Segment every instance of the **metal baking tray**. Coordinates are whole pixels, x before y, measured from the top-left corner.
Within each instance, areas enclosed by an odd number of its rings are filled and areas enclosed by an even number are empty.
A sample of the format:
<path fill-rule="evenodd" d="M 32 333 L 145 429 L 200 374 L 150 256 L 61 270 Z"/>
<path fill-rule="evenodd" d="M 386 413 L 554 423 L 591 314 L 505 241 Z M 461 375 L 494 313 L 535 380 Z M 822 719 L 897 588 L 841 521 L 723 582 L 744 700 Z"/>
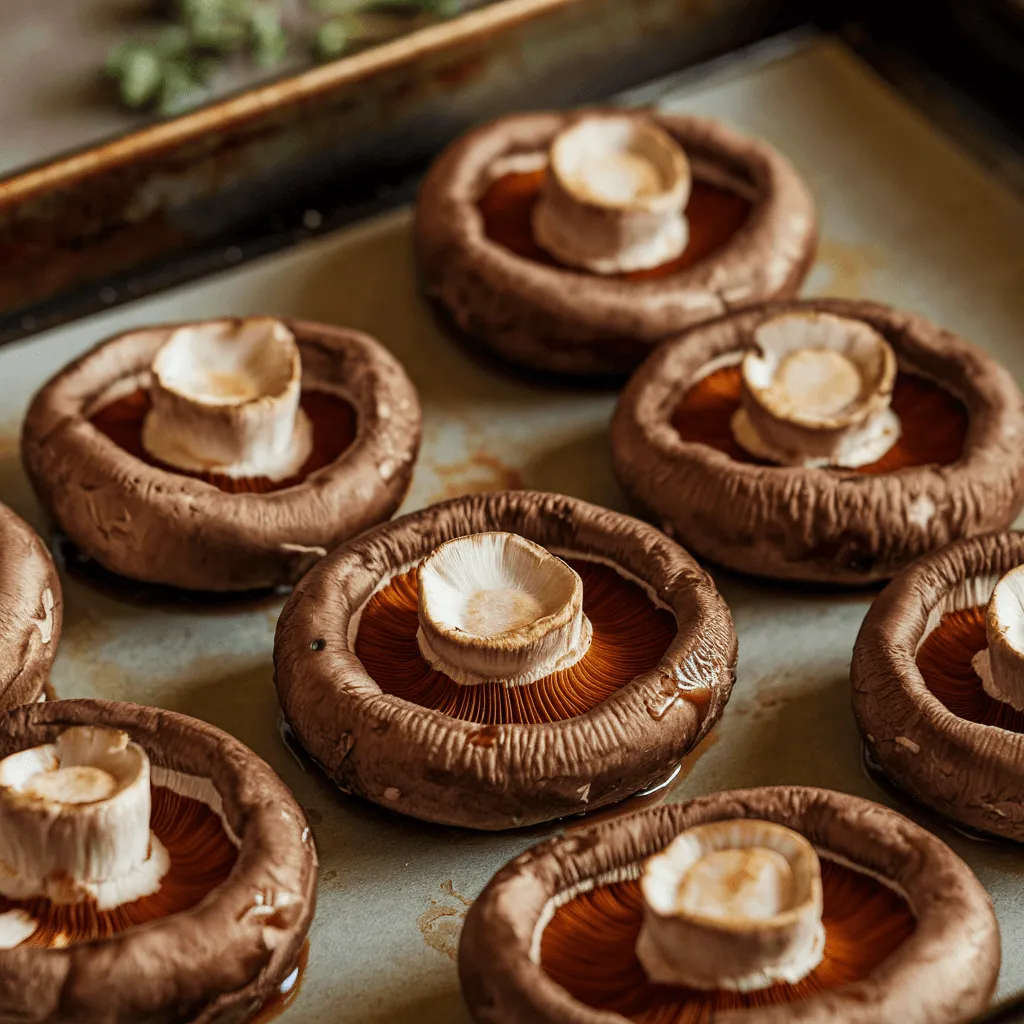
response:
<path fill-rule="evenodd" d="M 577 822 L 509 834 L 480 834 L 416 823 L 340 794 L 282 741 L 271 664 L 273 630 L 283 599 L 201 602 L 131 585 L 98 584 L 66 570 L 66 627 L 52 681 L 59 697 L 92 696 L 148 702 L 201 717 L 235 734 L 273 764 L 306 809 L 319 847 L 322 875 L 308 963 L 297 996 L 279 1019 L 292 1024 L 447 1024 L 465 1021 L 454 965 L 460 927 L 469 904 L 499 866 L 543 837 Z M 823 239 L 806 292 L 879 299 L 921 311 L 993 352 L 1024 382 L 1024 350 L 1018 342 L 1024 315 L 1024 204 L 1014 192 L 936 128 L 835 37 L 811 37 L 757 49 L 737 60 L 649 85 L 626 98 L 717 117 L 769 139 L 790 156 L 808 179 L 820 203 Z M 611 472 L 606 433 L 615 395 L 531 387 L 490 372 L 436 331 L 417 294 L 410 242 L 410 212 L 403 208 L 198 282 L 104 312 L 0 350 L 0 496 L 42 531 L 49 529 L 17 462 L 17 435 L 28 397 L 43 380 L 98 339 L 134 325 L 193 317 L 262 312 L 327 320 L 371 331 L 403 361 L 421 392 L 425 414 L 424 446 L 405 510 L 456 494 L 522 486 L 558 490 L 621 510 L 627 507 Z M 739 680 L 722 720 L 687 762 L 666 797 L 673 801 L 724 788 L 775 783 L 817 784 L 873 798 L 908 813 L 945 839 L 970 863 L 995 900 L 1006 950 L 998 991 L 1003 997 L 1024 989 L 1024 910 L 1021 847 L 967 838 L 878 784 L 865 772 L 850 703 L 848 671 L 855 635 L 874 593 L 758 584 L 712 569 L 734 615 L 740 639 Z"/>
<path fill-rule="evenodd" d="M 102 308 L 160 286 L 237 263 L 254 252 L 290 243 L 298 233 L 322 227 L 326 218 L 353 217 L 393 200 L 441 145 L 471 124 L 509 109 L 592 100 L 758 38 L 786 4 L 785 0 L 500 0 L 332 63 L 260 85 L 176 119 L 156 123 L 0 179 L 0 343 L 73 314 Z"/>

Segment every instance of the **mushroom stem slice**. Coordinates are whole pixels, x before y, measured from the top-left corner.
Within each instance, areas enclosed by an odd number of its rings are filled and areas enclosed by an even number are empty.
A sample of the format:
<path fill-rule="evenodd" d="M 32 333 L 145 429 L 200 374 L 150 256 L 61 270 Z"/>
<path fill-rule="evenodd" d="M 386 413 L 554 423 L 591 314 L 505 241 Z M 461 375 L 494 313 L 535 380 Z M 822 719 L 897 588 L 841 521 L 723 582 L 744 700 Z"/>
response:
<path fill-rule="evenodd" d="M 812 845 L 798 833 L 777 824 L 757 820 L 741 819 L 699 825 L 680 834 L 661 852 L 646 862 L 641 879 L 645 916 L 637 944 L 638 957 L 651 982 L 707 990 L 756 991 L 782 981 L 795 984 L 815 969 L 822 959 L 825 941 L 820 864 Z"/>
<path fill-rule="evenodd" d="M 149 761 L 144 751 L 122 731 L 100 727 L 80 726 L 64 730 L 53 743 L 24 750 L 0 760 L 0 893 L 14 900 L 43 896 L 58 904 L 92 898 L 102 910 L 156 891 L 168 866 L 167 853 L 150 831 L 151 798 Z"/>
<path fill-rule="evenodd" d="M 188 472 L 214 472 L 236 478 L 264 476 L 277 481 L 298 473 L 312 449 L 312 427 L 299 406 L 301 394 L 301 361 L 295 338 L 285 325 L 271 317 L 196 323 L 173 330 L 152 363 L 151 409 L 143 425 L 142 442 L 148 453 L 160 462 Z"/>
<path fill-rule="evenodd" d="M 563 263 L 599 274 L 613 274 L 657 267 L 677 258 L 687 246 L 688 230 L 684 212 L 691 188 L 690 168 L 683 150 L 666 132 L 641 116 L 624 114 L 586 116 L 556 136 L 550 151 L 549 171 L 532 219 L 536 242 Z"/>
<path fill-rule="evenodd" d="M 440 545 L 419 567 L 418 645 L 422 654 L 431 666 L 463 686 L 496 681 L 508 686 L 527 684 L 576 663 L 588 651 L 593 629 L 582 608 L 582 580 L 566 563 L 538 545 L 512 533 L 492 532 L 458 538 Z"/>
<path fill-rule="evenodd" d="M 754 347 L 744 356 L 741 368 L 741 405 L 732 422 L 736 441 L 754 456 L 783 465 L 855 467 L 872 463 L 885 454 L 900 437 L 900 423 L 890 406 L 897 370 L 896 356 L 885 338 L 866 323 L 826 313 L 786 313 L 761 322 L 753 332 Z"/>
<path fill-rule="evenodd" d="M 1024 566 L 1018 566 L 1002 577 L 997 584 L 987 607 L 986 620 L 987 648 L 974 657 L 974 666 L 980 677 L 987 693 L 994 698 L 1010 705 L 1020 711 L 1024 711 Z"/>

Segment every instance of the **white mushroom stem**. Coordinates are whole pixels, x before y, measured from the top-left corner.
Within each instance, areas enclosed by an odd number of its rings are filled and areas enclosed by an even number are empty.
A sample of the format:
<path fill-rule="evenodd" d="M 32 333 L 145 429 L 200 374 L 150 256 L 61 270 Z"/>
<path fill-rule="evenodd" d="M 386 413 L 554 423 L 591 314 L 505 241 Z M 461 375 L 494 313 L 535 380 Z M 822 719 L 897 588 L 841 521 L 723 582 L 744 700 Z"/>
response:
<path fill-rule="evenodd" d="M 797 983 L 815 969 L 822 959 L 825 941 L 820 864 L 811 844 L 797 833 L 775 823 L 740 819 L 697 826 L 679 835 L 664 851 L 648 860 L 641 878 L 645 914 L 637 945 L 638 957 L 652 983 L 708 990 L 755 991 L 780 982 Z"/>
<path fill-rule="evenodd" d="M 986 620 L 987 648 L 976 655 L 973 663 L 987 694 L 1024 712 L 1024 566 L 1020 566 L 1007 573 L 997 584 L 987 607 Z"/>
<path fill-rule="evenodd" d="M 900 421 L 890 407 L 897 370 L 896 356 L 887 341 L 866 323 L 823 313 L 788 313 L 765 320 L 753 332 L 753 347 L 742 360 L 741 407 L 733 418 L 733 432 L 738 443 L 754 456 L 782 465 L 857 467 L 877 461 L 897 442 L 901 431 Z"/>
<path fill-rule="evenodd" d="M 581 577 L 564 562 L 540 546 L 515 534 L 496 532 L 467 536 L 443 543 L 418 567 L 419 627 L 417 637 L 421 653 L 431 666 L 463 686 L 495 681 L 508 686 L 526 684 L 576 663 L 589 649 L 593 629 L 582 608 L 583 591 Z"/>
<path fill-rule="evenodd" d="M 151 796 L 149 762 L 145 752 L 122 731 L 82 725 L 65 730 L 53 743 L 24 750 L 0 760 L 0 893 L 12 900 L 43 896 L 55 903 L 72 903 L 91 898 L 102 911 L 157 891 L 169 865 L 167 852 L 150 830 Z"/>
<path fill-rule="evenodd" d="M 295 338 L 282 322 L 269 318 L 201 322 L 174 329 L 152 362 L 151 407 L 143 426 L 142 443 L 148 453 L 164 464 L 190 472 L 214 472 L 237 478 L 250 477 L 289 478 L 301 469 L 312 449 L 312 429 L 299 405 L 301 394 L 301 361 Z"/>
<path fill-rule="evenodd" d="M 684 212 L 692 184 L 689 164 L 681 147 L 664 131 L 639 114 L 585 116 L 556 137 L 550 151 L 548 173 L 532 219 L 536 242 L 563 263 L 599 274 L 615 274 L 660 266 L 678 257 L 685 250 L 689 232 Z"/>

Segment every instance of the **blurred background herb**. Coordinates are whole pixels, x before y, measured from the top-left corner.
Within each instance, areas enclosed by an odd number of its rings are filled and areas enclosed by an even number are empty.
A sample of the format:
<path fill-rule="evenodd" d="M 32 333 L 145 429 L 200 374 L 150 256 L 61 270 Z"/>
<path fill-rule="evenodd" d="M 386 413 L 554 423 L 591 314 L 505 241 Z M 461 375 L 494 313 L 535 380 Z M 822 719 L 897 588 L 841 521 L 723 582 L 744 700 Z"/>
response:
<path fill-rule="evenodd" d="M 166 0 L 161 5 L 161 27 L 115 46 L 106 63 L 106 74 L 115 84 L 121 105 L 133 110 L 149 110 L 168 117 L 192 108 L 207 100 L 213 79 L 223 67 L 240 65 L 258 70 L 272 69 L 287 61 L 331 61 L 357 49 L 401 35 L 425 23 L 454 16 L 466 6 L 465 0 Z"/>

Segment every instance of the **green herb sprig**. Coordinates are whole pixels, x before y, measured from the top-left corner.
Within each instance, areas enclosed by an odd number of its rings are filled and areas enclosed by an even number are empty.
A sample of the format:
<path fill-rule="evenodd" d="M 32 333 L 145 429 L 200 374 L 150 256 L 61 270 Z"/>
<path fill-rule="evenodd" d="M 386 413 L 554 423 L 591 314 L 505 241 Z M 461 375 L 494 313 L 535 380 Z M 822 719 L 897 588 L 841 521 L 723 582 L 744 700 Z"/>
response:
<path fill-rule="evenodd" d="M 288 57 L 298 42 L 319 61 L 332 61 L 369 41 L 358 22 L 361 14 L 383 14 L 401 17 L 449 18 L 461 11 L 464 0 L 306 0 L 315 26 L 300 39 L 285 27 L 279 0 L 172 0 L 169 16 L 171 23 L 149 38 L 130 39 L 111 50 L 105 71 L 116 84 L 121 105 L 133 110 L 151 109 L 162 115 L 174 115 L 200 104 L 207 96 L 212 76 L 230 59 L 244 58 L 260 69 L 274 68 Z"/>

